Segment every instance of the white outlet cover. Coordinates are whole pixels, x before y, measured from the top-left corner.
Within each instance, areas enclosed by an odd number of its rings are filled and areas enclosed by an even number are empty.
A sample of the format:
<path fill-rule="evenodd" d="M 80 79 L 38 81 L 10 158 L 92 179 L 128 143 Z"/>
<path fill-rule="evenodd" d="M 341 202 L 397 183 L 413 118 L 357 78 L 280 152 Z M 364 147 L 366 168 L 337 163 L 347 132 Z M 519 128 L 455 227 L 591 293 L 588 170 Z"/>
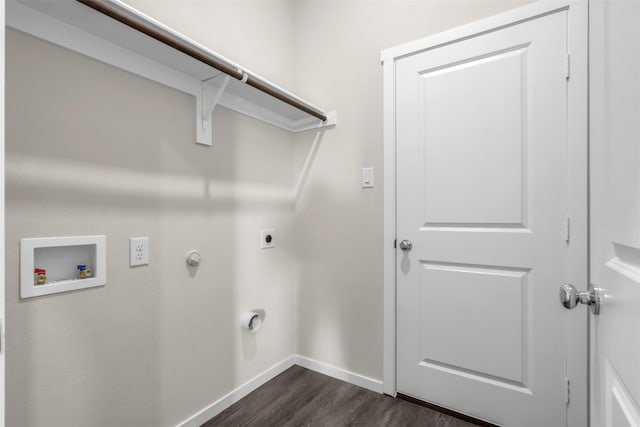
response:
<path fill-rule="evenodd" d="M 275 247 L 275 229 L 260 229 L 260 249 L 269 249 Z"/>
<path fill-rule="evenodd" d="M 130 238 L 130 266 L 133 267 L 133 266 L 148 265 L 149 263 L 149 237 L 139 237 L 137 238 Z"/>

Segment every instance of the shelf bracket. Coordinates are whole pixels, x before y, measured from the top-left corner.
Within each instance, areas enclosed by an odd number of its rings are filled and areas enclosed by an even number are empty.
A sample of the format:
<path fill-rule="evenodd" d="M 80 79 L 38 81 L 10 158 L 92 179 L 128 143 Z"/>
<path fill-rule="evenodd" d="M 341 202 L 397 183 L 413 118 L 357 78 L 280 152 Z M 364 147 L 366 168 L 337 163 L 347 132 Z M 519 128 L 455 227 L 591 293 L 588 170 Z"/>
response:
<path fill-rule="evenodd" d="M 212 114 L 227 86 L 231 77 L 228 75 L 221 74 L 217 76 L 202 82 L 200 96 L 196 96 L 196 120 L 197 135 L 196 143 L 204 145 L 211 146 L 213 137 L 212 126 Z M 210 80 L 222 77 L 220 86 L 214 86 L 207 84 Z"/>

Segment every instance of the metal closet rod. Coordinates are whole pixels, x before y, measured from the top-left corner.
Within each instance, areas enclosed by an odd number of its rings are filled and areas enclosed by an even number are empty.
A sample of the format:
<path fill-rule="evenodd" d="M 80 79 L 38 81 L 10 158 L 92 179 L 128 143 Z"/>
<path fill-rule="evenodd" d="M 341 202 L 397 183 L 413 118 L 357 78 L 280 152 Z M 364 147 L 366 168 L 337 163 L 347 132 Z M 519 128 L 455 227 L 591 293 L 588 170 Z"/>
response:
<path fill-rule="evenodd" d="M 122 23 L 201 62 L 210 66 L 238 80 L 243 80 L 245 73 L 211 54 L 187 43 L 178 37 L 159 30 L 153 25 L 140 18 L 131 16 L 112 6 L 103 0 L 77 0 L 77 1 Z M 293 97 L 247 73 L 247 84 L 279 100 L 323 121 L 327 120 L 326 115 L 302 103 Z"/>

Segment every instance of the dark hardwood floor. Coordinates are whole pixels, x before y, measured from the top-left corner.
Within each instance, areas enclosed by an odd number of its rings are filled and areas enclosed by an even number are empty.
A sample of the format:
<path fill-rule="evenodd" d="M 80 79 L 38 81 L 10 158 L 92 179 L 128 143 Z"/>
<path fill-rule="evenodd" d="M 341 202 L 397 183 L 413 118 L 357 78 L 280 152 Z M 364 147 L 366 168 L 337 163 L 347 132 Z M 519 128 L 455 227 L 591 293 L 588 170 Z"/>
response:
<path fill-rule="evenodd" d="M 325 426 L 329 427 L 352 426 L 372 427 L 377 426 L 474 427 L 475 425 L 409 402 L 376 393 L 298 366 L 294 366 L 254 391 L 204 424 L 205 427 L 222 426 L 258 426 L 262 427 Z"/>

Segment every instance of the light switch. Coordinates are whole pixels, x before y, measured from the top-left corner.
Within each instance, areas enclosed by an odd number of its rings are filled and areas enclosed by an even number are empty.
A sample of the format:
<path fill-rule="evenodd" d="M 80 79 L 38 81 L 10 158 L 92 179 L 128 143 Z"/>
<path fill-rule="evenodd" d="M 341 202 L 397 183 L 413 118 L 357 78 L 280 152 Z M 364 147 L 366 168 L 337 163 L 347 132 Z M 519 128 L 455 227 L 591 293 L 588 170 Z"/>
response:
<path fill-rule="evenodd" d="M 362 168 L 362 188 L 373 188 L 374 186 L 374 168 L 372 167 L 365 167 L 367 168 Z"/>

